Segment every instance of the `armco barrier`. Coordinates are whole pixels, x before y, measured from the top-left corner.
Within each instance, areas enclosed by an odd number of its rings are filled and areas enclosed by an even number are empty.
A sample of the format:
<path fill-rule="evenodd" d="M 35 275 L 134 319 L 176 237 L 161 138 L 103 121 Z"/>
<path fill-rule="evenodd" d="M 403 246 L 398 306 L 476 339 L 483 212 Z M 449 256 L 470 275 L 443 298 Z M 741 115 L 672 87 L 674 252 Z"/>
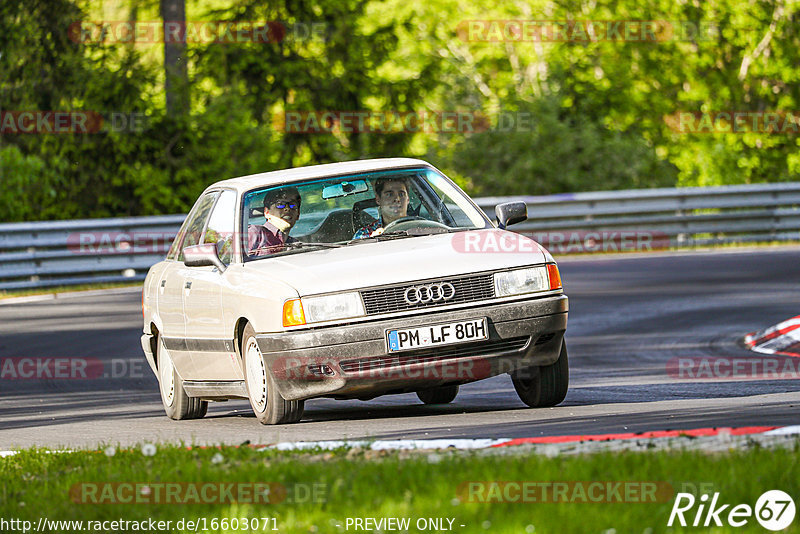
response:
<path fill-rule="evenodd" d="M 569 247 L 567 239 L 591 232 L 595 234 L 627 231 L 647 235 L 659 244 L 664 243 L 668 246 L 701 246 L 730 243 L 800 241 L 800 182 L 692 188 L 671 188 L 606 192 L 593 192 L 534 197 L 515 197 L 528 203 L 528 221 L 512 227 L 515 231 L 533 235 L 553 253 L 579 251 Z M 502 197 L 477 199 L 481 208 L 492 216 L 495 205 L 510 199 Z M 547 243 L 547 236 L 564 239 L 557 243 Z"/>
<path fill-rule="evenodd" d="M 142 281 L 149 267 L 163 258 L 185 215 L 120 218 L 0 224 L 0 289 L 15 289 L 106 282 Z"/>
<path fill-rule="evenodd" d="M 800 240 L 800 182 L 695 188 L 658 189 L 579 193 L 544 196 L 479 198 L 477 203 L 493 219 L 496 204 L 512 200 L 523 200 L 527 203 L 529 217 L 526 222 L 514 226 L 513 230 L 533 236 L 554 253 L 615 250 L 614 241 L 635 235 L 648 237 L 645 243 L 656 246 L 700 246 L 712 244 Z M 0 290 L 90 283 L 142 280 L 150 266 L 163 258 L 184 217 L 180 215 L 164 216 L 0 224 Z M 596 245 L 605 239 L 604 247 Z"/>

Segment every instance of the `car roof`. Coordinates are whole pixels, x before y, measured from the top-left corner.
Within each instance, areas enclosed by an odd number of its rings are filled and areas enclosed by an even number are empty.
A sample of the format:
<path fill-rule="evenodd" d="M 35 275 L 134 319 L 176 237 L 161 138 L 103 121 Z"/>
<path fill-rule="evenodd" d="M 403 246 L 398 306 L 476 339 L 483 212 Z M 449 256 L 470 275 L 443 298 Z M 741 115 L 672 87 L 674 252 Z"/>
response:
<path fill-rule="evenodd" d="M 433 167 L 430 163 L 422 160 L 410 158 L 382 158 L 351 161 L 300 167 L 261 173 L 229 179 L 217 182 L 209 186 L 206 191 L 223 187 L 236 189 L 240 194 L 257 187 L 275 185 L 317 178 L 364 172 L 377 171 L 397 168 L 418 167 L 422 166 Z"/>

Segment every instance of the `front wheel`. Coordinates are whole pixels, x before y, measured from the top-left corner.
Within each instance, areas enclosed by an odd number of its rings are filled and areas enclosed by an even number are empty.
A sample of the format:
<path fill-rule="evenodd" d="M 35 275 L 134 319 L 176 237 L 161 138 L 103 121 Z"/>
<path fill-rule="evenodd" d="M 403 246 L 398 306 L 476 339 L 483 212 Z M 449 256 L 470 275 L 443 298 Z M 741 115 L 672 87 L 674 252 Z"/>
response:
<path fill-rule="evenodd" d="M 282 398 L 275 385 L 274 379 L 264 359 L 257 342 L 254 329 L 249 323 L 245 328 L 242 340 L 242 350 L 246 388 L 251 405 L 256 416 L 261 423 L 267 425 L 293 423 L 301 419 L 304 409 L 304 401 L 288 401 Z"/>
<path fill-rule="evenodd" d="M 197 419 L 204 417 L 209 403 L 198 398 L 189 397 L 184 390 L 183 381 L 175 369 L 171 356 L 164 345 L 163 339 L 159 336 L 157 343 L 157 358 L 159 385 L 162 401 L 167 416 L 174 420 Z"/>
<path fill-rule="evenodd" d="M 522 401 L 530 407 L 547 407 L 554 406 L 563 401 L 567 393 L 569 380 L 568 360 L 566 342 L 562 341 L 561 351 L 558 360 L 552 364 L 544 366 L 536 366 L 520 369 L 511 374 L 515 389 Z"/>

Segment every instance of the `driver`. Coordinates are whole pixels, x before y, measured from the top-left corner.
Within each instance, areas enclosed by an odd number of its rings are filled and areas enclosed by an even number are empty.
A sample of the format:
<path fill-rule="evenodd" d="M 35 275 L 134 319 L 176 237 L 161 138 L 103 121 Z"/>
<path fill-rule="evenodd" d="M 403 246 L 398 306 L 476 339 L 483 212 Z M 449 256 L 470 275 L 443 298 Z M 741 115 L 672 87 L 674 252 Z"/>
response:
<path fill-rule="evenodd" d="M 383 233 L 384 227 L 397 220 L 406 216 L 409 202 L 408 187 L 406 180 L 399 178 L 380 178 L 374 183 L 375 197 L 378 208 L 379 218 L 372 223 L 362 227 L 354 234 L 353 239 L 360 239 L 379 235 Z"/>

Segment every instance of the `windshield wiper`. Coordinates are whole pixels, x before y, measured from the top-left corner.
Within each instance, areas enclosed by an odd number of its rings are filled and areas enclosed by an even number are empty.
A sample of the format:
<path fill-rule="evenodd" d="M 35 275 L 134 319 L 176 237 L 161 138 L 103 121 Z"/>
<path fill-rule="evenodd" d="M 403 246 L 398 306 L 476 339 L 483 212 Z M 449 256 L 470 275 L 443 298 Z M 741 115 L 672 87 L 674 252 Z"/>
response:
<path fill-rule="evenodd" d="M 423 227 L 421 228 L 415 228 L 408 231 L 408 235 L 419 236 L 423 236 L 441 234 L 448 233 L 452 230 L 448 228 L 436 227 Z"/>
<path fill-rule="evenodd" d="M 413 237 L 413 235 L 404 230 L 404 231 L 393 232 L 386 234 L 382 234 L 375 236 L 364 237 L 364 238 L 353 239 L 345 244 L 349 245 L 367 242 L 372 242 L 387 241 L 402 238 L 409 237 Z"/>
<path fill-rule="evenodd" d="M 380 235 L 351 240 L 347 243 L 348 245 L 362 242 L 371 242 L 386 241 L 400 238 L 425 236 L 464 231 L 472 228 L 451 228 L 427 227 L 425 228 L 416 228 L 409 230 L 405 230 L 380 234 Z"/>
<path fill-rule="evenodd" d="M 288 242 L 283 245 L 283 247 L 297 249 L 295 248 L 314 247 L 335 248 L 339 248 L 347 245 L 343 243 L 311 242 L 294 241 L 292 242 Z"/>
<path fill-rule="evenodd" d="M 337 248 L 345 246 L 347 245 L 344 243 L 316 243 L 296 241 L 286 243 L 266 246 L 252 250 L 247 254 L 252 255 L 257 252 L 266 251 L 272 254 L 277 254 L 291 250 L 295 250 L 305 248 L 313 248 L 317 247 L 326 248 Z"/>

